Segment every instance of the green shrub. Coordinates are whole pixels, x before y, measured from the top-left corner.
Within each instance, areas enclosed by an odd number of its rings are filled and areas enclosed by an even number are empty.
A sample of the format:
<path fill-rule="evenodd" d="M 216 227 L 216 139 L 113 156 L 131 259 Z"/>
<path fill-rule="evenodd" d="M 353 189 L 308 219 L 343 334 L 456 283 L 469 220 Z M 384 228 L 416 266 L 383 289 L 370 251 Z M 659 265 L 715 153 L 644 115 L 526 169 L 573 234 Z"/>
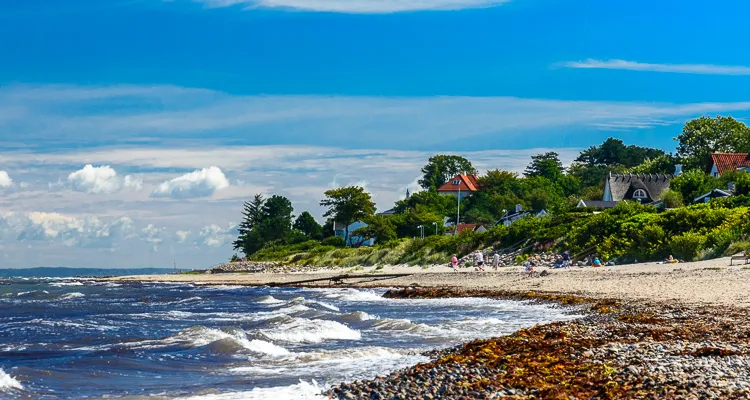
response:
<path fill-rule="evenodd" d="M 691 261 L 695 260 L 701 250 L 703 249 L 706 242 L 706 237 L 700 234 L 692 232 L 687 232 L 680 235 L 673 237 L 670 243 L 670 248 L 673 255 L 679 259 L 687 261 Z"/>
<path fill-rule="evenodd" d="M 724 255 L 728 256 L 733 255 L 739 253 L 744 253 L 750 250 L 750 240 L 744 239 L 743 240 L 739 240 L 730 244 L 725 251 Z"/>
<path fill-rule="evenodd" d="M 339 236 L 332 236 L 327 238 L 326 238 L 321 242 L 319 242 L 323 245 L 338 247 L 344 247 L 345 245 L 345 240 L 343 237 Z"/>

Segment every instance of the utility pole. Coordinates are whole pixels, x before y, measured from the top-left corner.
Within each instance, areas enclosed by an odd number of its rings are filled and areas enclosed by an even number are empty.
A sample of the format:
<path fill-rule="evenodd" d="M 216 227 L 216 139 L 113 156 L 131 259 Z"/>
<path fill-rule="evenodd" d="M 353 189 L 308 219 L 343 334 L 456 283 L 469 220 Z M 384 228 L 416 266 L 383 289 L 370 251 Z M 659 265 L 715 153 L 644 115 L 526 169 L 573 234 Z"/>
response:
<path fill-rule="evenodd" d="M 460 179 L 459 182 L 458 192 L 457 203 L 457 218 L 456 222 L 455 233 L 458 234 L 458 227 L 460 219 L 460 204 L 461 200 L 460 183 Z"/>

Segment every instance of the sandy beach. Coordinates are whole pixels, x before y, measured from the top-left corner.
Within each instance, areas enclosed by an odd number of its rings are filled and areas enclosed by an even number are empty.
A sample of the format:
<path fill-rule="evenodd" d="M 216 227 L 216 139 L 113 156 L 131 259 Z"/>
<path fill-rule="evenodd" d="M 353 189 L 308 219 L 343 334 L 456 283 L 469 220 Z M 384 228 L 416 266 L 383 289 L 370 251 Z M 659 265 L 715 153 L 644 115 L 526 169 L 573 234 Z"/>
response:
<path fill-rule="evenodd" d="M 396 274 L 407 273 L 413 275 L 375 281 L 371 279 L 361 283 L 356 280 L 347 281 L 345 286 L 356 287 L 407 287 L 411 286 L 514 291 L 531 291 L 568 294 L 588 297 L 677 302 L 686 305 L 719 305 L 750 308 L 750 265 L 736 262 L 731 267 L 729 257 L 706 261 L 672 264 L 645 263 L 597 268 L 537 269 L 535 276 L 530 276 L 520 267 L 506 267 L 497 271 L 487 268 L 487 272 L 477 272 L 472 269 L 461 269 L 457 272 L 446 266 L 415 267 L 403 266 L 366 267 L 360 270 L 346 269 L 324 270 L 302 273 L 274 274 L 269 273 L 245 274 L 155 275 L 106 278 L 111 281 L 170 282 L 188 282 L 211 285 L 245 285 L 292 284 L 298 281 L 320 278 L 326 278 L 347 273 L 353 275 Z M 329 286 L 328 280 L 305 285 Z"/>

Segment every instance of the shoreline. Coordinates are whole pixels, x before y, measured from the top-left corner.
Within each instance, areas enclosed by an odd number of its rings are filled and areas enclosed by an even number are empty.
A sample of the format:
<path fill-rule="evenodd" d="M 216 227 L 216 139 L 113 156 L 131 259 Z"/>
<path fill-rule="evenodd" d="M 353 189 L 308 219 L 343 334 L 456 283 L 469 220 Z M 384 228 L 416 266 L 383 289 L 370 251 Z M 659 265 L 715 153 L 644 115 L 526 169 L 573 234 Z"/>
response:
<path fill-rule="evenodd" d="M 445 266 L 415 267 L 396 266 L 366 267 L 361 269 L 311 270 L 307 272 L 283 273 L 245 273 L 158 275 L 149 275 L 100 278 L 96 280 L 111 282 L 138 282 L 189 283 L 197 285 L 217 285 L 262 286 L 270 285 L 291 286 L 294 282 L 318 278 L 323 279 L 347 273 L 361 275 L 406 273 L 411 275 L 391 279 L 365 282 L 347 282 L 341 285 L 329 285 L 327 281 L 298 285 L 304 287 L 390 288 L 421 287 L 510 291 L 514 292 L 533 291 L 543 293 L 560 293 L 595 298 L 614 298 L 633 301 L 664 301 L 690 305 L 715 305 L 750 308 L 750 265 L 730 265 L 730 258 L 725 257 L 706 261 L 675 264 L 646 263 L 595 268 L 588 267 L 582 268 L 558 269 L 538 268 L 536 276 L 530 276 L 519 267 L 505 267 L 497 271 L 477 272 L 470 269 L 462 269 L 457 272 Z"/>
<path fill-rule="evenodd" d="M 513 399 L 539 398 L 552 399 L 625 398 L 673 399 L 750 398 L 750 318 L 746 315 L 750 302 L 750 267 L 743 265 L 729 266 L 729 258 L 679 264 L 642 264 L 611 267 L 558 270 L 538 269 L 547 275 L 530 277 L 516 267 L 495 272 L 460 272 L 411 268 L 412 275 L 383 281 L 340 285 L 316 284 L 303 287 L 392 288 L 386 296 L 402 298 L 484 297 L 545 302 L 584 309 L 584 317 L 577 320 L 540 325 L 497 338 L 469 342 L 454 348 L 430 352 L 433 360 L 370 380 L 342 383 L 332 387 L 323 394 L 334 399 L 435 399 L 439 398 L 472 399 L 508 398 Z M 198 285 L 237 285 L 258 286 L 336 275 L 340 273 L 178 275 L 110 278 L 105 281 L 192 283 Z M 379 269 L 379 273 L 402 272 L 404 268 Z"/>
<path fill-rule="evenodd" d="M 516 300 L 535 300 L 569 306 L 583 306 L 584 317 L 571 321 L 538 325 L 501 337 L 473 341 L 448 349 L 432 351 L 431 361 L 368 380 L 338 384 L 323 394 L 334 399 L 426 399 L 449 398 L 461 399 L 532 398 L 556 399 L 625 398 L 673 399 L 722 398 L 750 398 L 750 320 L 743 309 L 729 308 L 718 312 L 710 307 L 671 305 L 660 302 L 627 302 L 616 299 L 596 299 L 565 295 L 468 291 L 447 289 L 419 289 L 390 290 L 386 297 L 405 298 L 434 298 L 482 296 Z"/>

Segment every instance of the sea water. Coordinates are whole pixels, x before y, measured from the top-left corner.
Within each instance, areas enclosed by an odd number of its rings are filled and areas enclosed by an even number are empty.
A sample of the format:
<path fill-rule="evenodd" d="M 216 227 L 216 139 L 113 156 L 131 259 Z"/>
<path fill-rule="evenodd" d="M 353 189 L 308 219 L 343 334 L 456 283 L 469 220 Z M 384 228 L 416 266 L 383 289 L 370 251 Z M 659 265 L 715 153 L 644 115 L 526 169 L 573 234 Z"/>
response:
<path fill-rule="evenodd" d="M 0 399 L 85 399 L 117 398 L 138 399 L 319 399 L 321 392 L 335 383 L 374 377 L 427 360 L 420 352 L 476 339 L 498 336 L 537 324 L 574 318 L 569 312 L 550 306 L 481 298 L 419 300 L 382 298 L 383 290 L 269 288 L 153 283 L 149 284 L 100 282 L 77 279 L 12 279 L 0 281 Z"/>

